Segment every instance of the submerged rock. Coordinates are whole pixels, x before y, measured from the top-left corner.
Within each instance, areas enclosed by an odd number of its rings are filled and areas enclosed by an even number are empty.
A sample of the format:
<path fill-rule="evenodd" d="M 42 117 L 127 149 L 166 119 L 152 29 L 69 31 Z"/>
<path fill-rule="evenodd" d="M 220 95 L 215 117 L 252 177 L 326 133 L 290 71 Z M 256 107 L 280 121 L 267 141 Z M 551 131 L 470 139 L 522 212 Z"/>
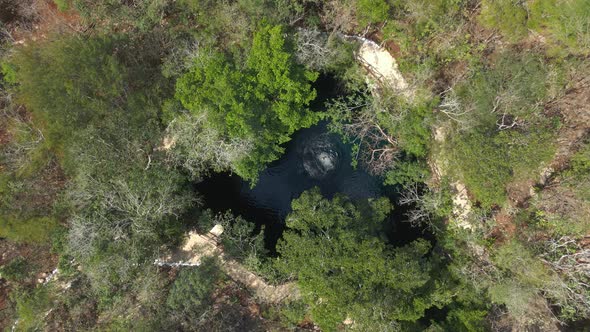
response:
<path fill-rule="evenodd" d="M 335 171 L 338 167 L 340 159 L 340 154 L 336 144 L 332 140 L 330 136 L 324 134 L 309 138 L 303 145 L 301 152 L 301 158 L 303 167 L 308 176 L 314 179 L 323 179 Z"/>

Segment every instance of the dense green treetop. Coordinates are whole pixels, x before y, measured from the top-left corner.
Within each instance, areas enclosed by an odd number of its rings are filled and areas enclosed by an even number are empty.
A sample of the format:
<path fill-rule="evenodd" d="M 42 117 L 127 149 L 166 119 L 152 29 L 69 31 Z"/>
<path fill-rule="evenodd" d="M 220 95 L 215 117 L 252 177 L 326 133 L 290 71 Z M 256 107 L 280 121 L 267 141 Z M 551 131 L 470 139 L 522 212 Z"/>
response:
<path fill-rule="evenodd" d="M 287 229 L 277 247 L 281 256 L 277 263 L 279 269 L 296 276 L 305 298 L 312 309 L 313 320 L 323 329 L 332 330 L 349 316 L 366 329 L 381 329 L 398 321 L 414 321 L 422 317 L 425 310 L 437 301 L 425 290 L 430 279 L 429 274 L 433 266 L 425 256 L 430 248 L 430 244 L 422 239 L 400 248 L 391 248 L 380 234 L 382 223 L 391 206 L 385 198 L 356 204 L 341 196 L 337 196 L 332 200 L 324 199 L 317 188 L 303 194 L 292 203 L 293 211 L 287 218 Z"/>
<path fill-rule="evenodd" d="M 255 139 L 256 147 L 252 154 L 241 160 L 233 167 L 238 174 L 247 179 L 255 180 L 259 171 L 269 162 L 277 159 L 284 150 L 279 144 L 287 142 L 291 134 L 298 129 L 311 126 L 319 119 L 318 115 L 311 112 L 308 108 L 310 101 L 314 99 L 316 94 L 310 83 L 317 79 L 317 74 L 307 70 L 295 63 L 280 26 L 264 25 L 255 33 L 251 48 L 244 63 L 223 53 L 212 51 L 208 54 L 203 51 L 194 61 L 193 67 L 178 80 L 176 96 L 188 110 L 194 113 L 207 113 L 208 125 L 223 132 L 228 138 L 245 139 Z"/>
<path fill-rule="evenodd" d="M 114 45 L 113 40 L 106 38 L 95 38 L 85 39 L 74 37 L 68 37 L 38 44 L 31 44 L 17 50 L 5 68 L 16 71 L 12 76 L 13 83 L 18 84 L 16 97 L 43 121 L 47 122 L 49 134 L 64 136 L 76 127 L 85 126 L 94 119 L 104 117 L 114 106 L 110 102 L 120 95 L 124 88 L 123 75 L 125 70 L 113 55 Z"/>

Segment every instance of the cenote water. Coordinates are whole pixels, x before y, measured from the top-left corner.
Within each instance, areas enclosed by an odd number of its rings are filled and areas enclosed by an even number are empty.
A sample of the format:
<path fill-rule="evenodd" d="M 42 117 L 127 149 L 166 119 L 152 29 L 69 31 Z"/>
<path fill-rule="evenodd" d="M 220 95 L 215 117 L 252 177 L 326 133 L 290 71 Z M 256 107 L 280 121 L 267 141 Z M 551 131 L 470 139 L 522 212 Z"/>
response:
<path fill-rule="evenodd" d="M 312 127 L 300 130 L 293 135 L 291 140 L 285 146 L 285 152 L 280 159 L 272 163 L 261 173 L 255 186 L 235 175 L 225 173 L 212 175 L 197 185 L 197 190 L 204 198 L 206 207 L 218 212 L 229 210 L 262 227 L 264 224 L 266 245 L 272 252 L 285 226 L 284 221 L 291 209 L 291 201 L 300 196 L 302 192 L 318 186 L 325 198 L 331 198 L 339 192 L 354 200 L 358 200 L 387 196 L 394 203 L 397 195 L 396 188 L 382 186 L 382 179 L 370 175 L 360 167 L 356 169 L 351 166 L 352 159 L 350 146 L 345 144 L 338 135 L 329 132 L 325 121 Z M 403 217 L 404 208 L 396 207 L 386 222 L 386 225 L 391 242 L 398 245 L 405 244 L 423 235 L 407 223 L 400 222 Z"/>

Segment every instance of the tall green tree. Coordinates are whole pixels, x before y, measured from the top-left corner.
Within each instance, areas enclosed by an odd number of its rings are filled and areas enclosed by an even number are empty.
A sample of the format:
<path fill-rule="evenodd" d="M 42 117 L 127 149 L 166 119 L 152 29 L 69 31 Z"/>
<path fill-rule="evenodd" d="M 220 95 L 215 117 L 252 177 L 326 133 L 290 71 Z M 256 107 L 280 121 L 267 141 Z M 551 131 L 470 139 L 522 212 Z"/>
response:
<path fill-rule="evenodd" d="M 296 278 L 306 301 L 310 306 L 313 320 L 324 330 L 333 330 L 348 317 L 365 330 L 391 330 L 407 322 L 414 322 L 423 316 L 426 309 L 436 304 L 441 305 L 445 301 L 442 292 L 433 289 L 430 274 L 434 266 L 427 255 L 431 247 L 427 241 L 419 240 L 400 248 L 392 248 L 381 235 L 382 222 L 391 208 L 390 203 L 384 198 L 355 204 L 343 196 L 337 196 L 332 200 L 324 199 L 317 188 L 303 194 L 292 203 L 293 212 L 286 218 L 288 228 L 278 246 L 279 257 L 276 267 Z"/>
<path fill-rule="evenodd" d="M 202 53 L 195 59 L 193 67 L 177 81 L 176 96 L 188 110 L 197 114 L 206 114 L 207 125 L 216 128 L 229 138 L 254 140 L 255 147 L 252 153 L 235 163 L 232 168 L 241 176 L 247 179 L 256 180 L 258 172 L 268 163 L 278 158 L 284 150 L 280 145 L 288 141 L 292 133 L 301 128 L 308 127 L 316 122 L 320 117 L 309 110 L 308 105 L 317 96 L 310 83 L 317 79 L 317 74 L 306 70 L 294 61 L 290 46 L 285 39 L 282 26 L 263 25 L 255 34 L 246 60 L 242 63 L 226 54 L 213 51 L 209 54 Z"/>

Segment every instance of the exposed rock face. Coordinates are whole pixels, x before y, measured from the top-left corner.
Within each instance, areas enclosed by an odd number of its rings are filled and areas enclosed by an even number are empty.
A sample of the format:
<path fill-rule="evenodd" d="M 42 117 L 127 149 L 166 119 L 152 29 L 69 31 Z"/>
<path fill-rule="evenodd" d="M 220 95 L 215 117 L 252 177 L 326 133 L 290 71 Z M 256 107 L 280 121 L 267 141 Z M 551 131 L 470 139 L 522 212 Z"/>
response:
<path fill-rule="evenodd" d="M 414 93 L 413 89 L 406 81 L 399 70 L 397 62 L 393 56 L 383 47 L 373 41 L 361 36 L 340 34 L 342 38 L 360 41 L 361 45 L 356 54 L 356 60 L 360 62 L 367 71 L 369 77 L 381 84 L 385 84 L 405 97 L 409 99 L 413 99 Z M 378 87 L 369 80 L 369 86 Z"/>

